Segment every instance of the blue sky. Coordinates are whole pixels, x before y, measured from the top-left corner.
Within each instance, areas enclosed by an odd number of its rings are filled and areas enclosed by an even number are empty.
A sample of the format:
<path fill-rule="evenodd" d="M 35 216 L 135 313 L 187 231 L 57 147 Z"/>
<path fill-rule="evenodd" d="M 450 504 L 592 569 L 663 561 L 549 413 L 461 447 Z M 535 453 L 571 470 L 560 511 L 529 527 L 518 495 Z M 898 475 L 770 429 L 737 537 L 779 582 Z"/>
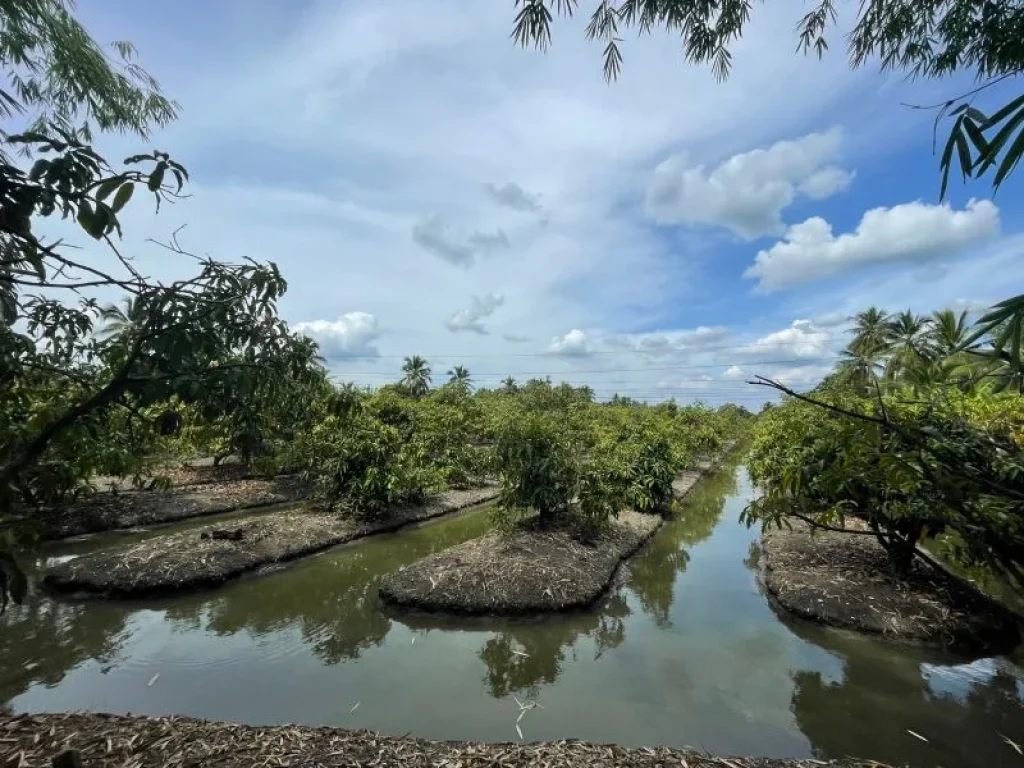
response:
<path fill-rule="evenodd" d="M 509 41 L 514 3 L 447 0 L 279 3 L 267 0 L 146 4 L 112 0 L 80 7 L 81 16 L 97 39 L 136 42 L 142 63 L 184 107 L 179 121 L 151 138 L 192 170 L 192 198 L 154 215 L 135 201 L 126 219 L 125 245 L 157 275 L 181 274 L 189 265 L 155 253 L 145 238 L 164 239 L 182 223 L 189 247 L 228 260 L 244 256 L 277 262 L 291 284 L 281 312 L 292 324 L 317 338 L 335 374 L 369 385 L 395 378 L 403 355 L 426 355 L 438 373 L 464 362 L 482 385 L 541 373 L 643 398 L 730 400 L 756 405 L 764 393 L 742 382 L 757 372 L 809 387 L 827 371 L 843 341 L 846 316 L 873 303 L 892 310 L 983 306 L 1024 289 L 1021 183 L 1011 180 L 993 201 L 986 183 L 953 184 L 948 204 L 939 206 L 937 160 L 931 151 L 933 113 L 900 105 L 935 103 L 969 86 L 969 81 L 913 82 L 869 68 L 851 72 L 841 47 L 849 17 L 831 34 L 832 50 L 822 62 L 794 53 L 799 8 L 755 5 L 754 22 L 734 50 L 733 77 L 718 84 L 707 69 L 686 66 L 673 36 L 625 37 L 623 76 L 611 86 L 602 80 L 600 47 L 584 40 L 582 19 L 557 24 L 549 52 L 523 51 Z M 146 147 L 135 138 L 109 137 L 99 143 L 112 156 Z"/>

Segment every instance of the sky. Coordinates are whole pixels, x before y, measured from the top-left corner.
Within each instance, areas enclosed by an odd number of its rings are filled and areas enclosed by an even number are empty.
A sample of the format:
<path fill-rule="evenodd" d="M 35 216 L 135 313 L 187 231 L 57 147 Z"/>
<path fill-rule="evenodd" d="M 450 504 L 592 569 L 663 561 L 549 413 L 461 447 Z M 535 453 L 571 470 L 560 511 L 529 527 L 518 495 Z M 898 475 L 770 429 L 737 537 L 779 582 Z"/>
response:
<path fill-rule="evenodd" d="M 478 386 L 541 375 L 593 387 L 597 395 L 759 404 L 771 393 L 745 382 L 758 373 L 806 389 L 827 373 L 845 342 L 849 315 L 873 304 L 890 310 L 979 309 L 1024 290 L 1024 234 L 1019 223 L 1023 186 L 1012 178 L 994 199 L 987 183 L 952 181 L 948 201 L 940 205 L 938 159 L 933 150 L 933 110 L 910 107 L 938 103 L 972 86 L 970 80 L 918 81 L 848 65 L 842 38 L 852 19 L 842 14 L 823 60 L 795 53 L 799 4 L 755 4 L 752 23 L 733 49 L 733 72 L 726 82 L 684 61 L 677 36 L 624 34 L 622 76 L 611 85 L 602 78 L 601 46 L 584 39 L 585 18 L 558 21 L 547 52 L 517 48 L 509 38 L 515 11 L 513 1 L 401 0 L 176 2 L 156 4 L 111 0 L 80 5 L 79 15 L 98 42 L 128 39 L 139 49 L 140 62 L 182 106 L 181 119 L 150 137 L 103 137 L 98 147 L 113 158 L 154 147 L 168 151 L 191 170 L 190 197 L 154 214 L 143 200 L 126 208 L 124 246 L 156 277 L 182 276 L 192 265 L 151 245 L 185 224 L 180 240 L 193 251 L 225 260 L 275 261 L 290 284 L 280 311 L 293 328 L 315 337 L 335 377 L 375 386 L 397 379 L 404 355 L 427 357 L 438 381 L 455 363 L 467 366 Z M 982 109 L 1007 95 L 995 89 L 980 98 Z"/>

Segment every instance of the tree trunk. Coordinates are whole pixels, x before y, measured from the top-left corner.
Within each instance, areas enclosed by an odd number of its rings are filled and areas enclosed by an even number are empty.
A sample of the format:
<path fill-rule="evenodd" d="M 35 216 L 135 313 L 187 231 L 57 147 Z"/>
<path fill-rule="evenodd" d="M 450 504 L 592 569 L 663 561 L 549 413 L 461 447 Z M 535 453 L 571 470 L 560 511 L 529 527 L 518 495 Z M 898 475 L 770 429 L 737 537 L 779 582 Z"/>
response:
<path fill-rule="evenodd" d="M 904 534 L 893 533 L 888 538 L 887 550 L 892 569 L 899 578 L 905 578 L 909 576 L 915 555 L 916 545 L 916 537 Z"/>

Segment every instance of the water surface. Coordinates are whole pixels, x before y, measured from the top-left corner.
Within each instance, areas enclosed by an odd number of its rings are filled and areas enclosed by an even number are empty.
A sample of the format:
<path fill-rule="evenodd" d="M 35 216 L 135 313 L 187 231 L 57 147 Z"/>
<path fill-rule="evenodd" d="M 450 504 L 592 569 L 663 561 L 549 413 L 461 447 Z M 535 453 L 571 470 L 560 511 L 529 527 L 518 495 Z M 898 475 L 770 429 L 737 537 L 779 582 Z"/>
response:
<path fill-rule="evenodd" d="M 0 700 L 16 711 L 96 710 L 156 715 L 173 713 L 257 724 L 297 723 L 341 725 L 440 739 L 515 740 L 518 700 L 539 702 L 519 723 L 527 739 L 577 738 L 634 745 L 687 745 L 725 754 L 838 757 L 851 754 L 898 764 L 955 767 L 1024 764 L 1003 736 L 1024 744 L 1024 673 L 1020 656 L 971 659 L 886 643 L 777 616 L 757 587 L 755 533 L 736 521 L 752 491 L 742 467 L 732 467 L 698 485 L 675 522 L 668 524 L 621 575 L 620 582 L 594 610 L 542 620 L 471 621 L 386 613 L 376 602 L 376 584 L 383 574 L 439 549 L 480 535 L 490 527 L 485 509 L 330 551 L 271 574 L 242 579 L 213 592 L 144 603 L 58 601 L 36 593 L 0 621 Z M 104 544 L 103 539 L 51 550 L 47 557 L 71 556 Z"/>

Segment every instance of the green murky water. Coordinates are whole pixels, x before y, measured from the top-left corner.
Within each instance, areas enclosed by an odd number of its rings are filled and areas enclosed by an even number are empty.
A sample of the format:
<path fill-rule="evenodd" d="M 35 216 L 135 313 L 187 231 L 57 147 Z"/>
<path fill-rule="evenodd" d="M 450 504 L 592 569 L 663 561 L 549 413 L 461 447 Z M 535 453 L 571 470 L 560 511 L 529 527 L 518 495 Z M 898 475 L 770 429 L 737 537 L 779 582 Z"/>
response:
<path fill-rule="evenodd" d="M 481 534 L 489 527 L 486 512 L 479 511 L 338 549 L 274 573 L 244 579 L 212 593 L 138 604 L 56 601 L 38 594 L 0 620 L 0 700 L 15 711 L 97 710 L 149 714 L 175 713 L 258 724 L 297 723 L 342 725 L 441 739 L 515 740 L 518 699 L 539 702 L 519 723 L 526 739 L 576 738 L 630 744 L 690 745 L 723 754 L 840 757 L 851 754 L 894 763 L 944 767 L 1024 765 L 1024 759 L 1002 737 L 1024 744 L 1024 661 L 1021 656 L 972 659 L 894 646 L 777 617 L 758 590 L 752 545 L 758 536 L 736 522 L 752 490 L 740 466 L 706 480 L 689 499 L 680 520 L 664 527 L 595 610 L 544 620 L 487 622 L 390 615 L 377 606 L 376 585 L 380 575 L 429 553 Z M 95 541 L 52 550 L 51 558 L 79 554 L 104 543 Z"/>

